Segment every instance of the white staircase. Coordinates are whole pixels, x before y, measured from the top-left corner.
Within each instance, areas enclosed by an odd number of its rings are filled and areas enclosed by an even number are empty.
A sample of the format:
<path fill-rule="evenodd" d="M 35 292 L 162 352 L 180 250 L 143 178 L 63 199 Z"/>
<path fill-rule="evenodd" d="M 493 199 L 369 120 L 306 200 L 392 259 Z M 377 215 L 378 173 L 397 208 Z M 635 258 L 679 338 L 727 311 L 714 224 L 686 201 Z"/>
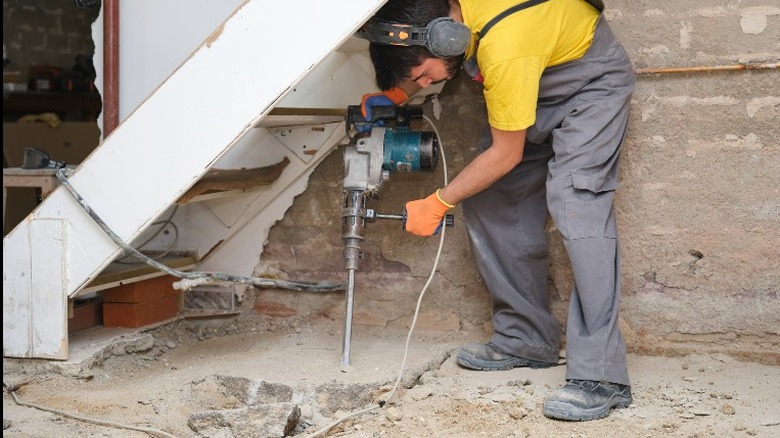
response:
<path fill-rule="evenodd" d="M 342 139 L 344 130 L 339 117 L 321 115 L 320 109 L 339 109 L 358 102 L 361 94 L 373 88 L 372 75 L 363 45 L 350 39 L 350 35 L 382 5 L 382 0 L 344 0 L 337 3 L 314 0 L 276 2 L 249 0 L 243 3 L 199 48 L 97 147 L 68 180 L 101 218 L 127 243 L 137 238 L 217 162 L 219 167 L 270 164 L 285 156 L 291 161 L 281 177 L 269 188 L 247 196 L 203 201 L 204 207 L 213 211 L 213 219 L 199 219 L 193 212 L 191 221 L 221 222 L 208 236 L 191 237 L 187 244 L 202 249 L 214 248 L 215 242 L 223 242 L 201 267 L 210 270 L 228 270 L 243 275 L 252 274 L 253 262 L 231 256 L 239 245 L 264 243 L 268 228 L 285 213 L 295 194 L 304 191 L 309 173 Z M 36 210 L 3 239 L 3 357 L 62 359 L 68 358 L 67 312 L 68 300 L 73 298 L 118 256 L 120 251 L 63 187 L 56 188 Z M 300 109 L 291 116 L 272 115 L 272 110 L 284 107 Z M 308 151 L 304 152 L 289 133 L 305 138 Z M 283 137 L 278 129 L 292 126 Z"/>

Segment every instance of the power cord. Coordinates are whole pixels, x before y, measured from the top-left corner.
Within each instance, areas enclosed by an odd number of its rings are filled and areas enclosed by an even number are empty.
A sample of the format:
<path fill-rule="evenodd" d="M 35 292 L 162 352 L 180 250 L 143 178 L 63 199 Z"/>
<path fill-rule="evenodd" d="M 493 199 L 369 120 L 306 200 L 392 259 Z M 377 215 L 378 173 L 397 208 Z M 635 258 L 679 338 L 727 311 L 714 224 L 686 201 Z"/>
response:
<path fill-rule="evenodd" d="M 4 382 L 4 389 L 7 390 L 17 405 L 36 409 L 64 417 L 83 422 L 103 426 L 137 431 L 147 433 L 154 436 L 158 436 L 166 438 L 177 438 L 176 436 L 157 429 L 120 423 L 83 416 L 33 403 L 25 402 L 19 399 L 14 391 L 7 387 Z"/>
<path fill-rule="evenodd" d="M 188 273 L 172 269 L 149 257 L 127 244 L 112 231 L 107 225 L 89 206 L 69 182 L 65 174 L 67 169 L 63 168 L 58 171 L 57 176 L 60 181 L 90 216 L 114 242 L 132 255 L 160 270 L 180 278 L 196 280 L 202 279 L 224 281 L 232 281 L 264 287 L 281 287 L 282 283 L 290 289 L 301 290 L 340 290 L 332 288 L 340 286 L 343 290 L 343 285 L 316 284 L 238 276 L 216 272 L 194 272 Z M 431 271 L 418 297 L 412 321 L 405 341 L 404 354 L 400 369 L 394 385 L 388 395 L 374 406 L 352 412 L 334 421 L 306 438 L 314 438 L 322 436 L 334 427 L 350 418 L 382 408 L 393 398 L 402 380 L 408 358 L 410 341 L 418 318 L 422 300 L 433 279 L 439 263 L 445 239 L 446 227 L 442 227 L 437 251 Z M 144 432 L 168 438 L 176 438 L 175 436 L 159 430 L 122 424 L 108 421 L 93 419 L 30 403 L 26 403 L 19 400 L 14 391 L 6 388 L 18 405 L 30 407 L 74 419 L 95 424 Z M 422 116 L 430 125 L 439 139 L 439 143 L 442 161 L 444 185 L 448 185 L 448 173 L 444 146 L 436 126 L 428 116 Z"/>
<path fill-rule="evenodd" d="M 143 253 L 143 248 L 164 231 L 166 226 L 170 226 L 174 232 L 174 238 L 168 247 L 159 254 L 155 254 L 153 258 L 156 260 L 162 260 L 174 249 L 179 237 L 179 231 L 177 225 L 172 220 L 178 209 L 178 204 L 173 209 L 168 218 L 163 220 L 152 223 L 151 226 L 160 226 L 160 228 L 143 242 L 135 247 L 138 251 Z M 124 261 L 129 258 L 134 258 L 133 254 L 127 254 L 122 257 L 114 261 L 114 263 L 125 264 L 133 264 L 144 263 L 144 260 L 130 261 Z M 152 256 L 147 253 L 146 255 Z"/>
<path fill-rule="evenodd" d="M 407 363 L 410 341 L 419 313 L 422 300 L 436 272 L 441 255 L 445 238 L 445 233 L 446 227 L 442 226 L 441 231 L 438 248 L 431 271 L 426 282 L 420 292 L 416 305 L 411 325 L 406 338 L 403 358 L 399 372 L 393 387 L 386 397 L 378 402 L 376 406 L 372 406 L 346 414 L 318 431 L 306 436 L 305 438 L 314 438 L 323 436 L 334 427 L 349 419 L 384 407 L 394 396 L 402 379 Z M 443 142 L 436 126 L 429 117 L 423 115 L 423 117 L 431 126 L 439 140 L 440 151 L 442 160 L 444 185 L 448 185 L 448 175 L 446 159 Z"/>
<path fill-rule="evenodd" d="M 186 272 L 173 269 L 162 263 L 145 255 L 122 240 L 100 217 L 86 202 L 70 183 L 67 178 L 66 173 L 72 171 L 62 167 L 56 174 L 60 182 L 88 214 L 112 240 L 116 244 L 127 252 L 151 266 L 170 275 L 183 279 L 183 281 L 173 284 L 176 289 L 187 290 L 198 284 L 213 282 L 231 282 L 249 284 L 257 287 L 276 288 L 304 291 L 325 292 L 344 290 L 346 286 L 342 283 L 289 281 L 285 280 L 243 276 L 220 272 L 205 272 L 201 271 L 191 272 Z"/>

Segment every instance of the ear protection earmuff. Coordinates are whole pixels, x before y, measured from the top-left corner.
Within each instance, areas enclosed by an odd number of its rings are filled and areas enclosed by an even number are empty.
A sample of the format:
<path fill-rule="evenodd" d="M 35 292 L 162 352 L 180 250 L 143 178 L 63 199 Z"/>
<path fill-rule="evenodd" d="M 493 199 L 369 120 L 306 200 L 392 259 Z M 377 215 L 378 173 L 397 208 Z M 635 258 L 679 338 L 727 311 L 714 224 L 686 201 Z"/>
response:
<path fill-rule="evenodd" d="M 427 26 L 423 27 L 406 24 L 370 20 L 357 32 L 356 36 L 380 44 L 407 46 L 424 46 L 434 55 L 438 57 L 446 57 L 460 55 L 466 52 L 471 39 L 471 32 L 467 26 L 448 17 L 440 17 L 431 21 Z"/>

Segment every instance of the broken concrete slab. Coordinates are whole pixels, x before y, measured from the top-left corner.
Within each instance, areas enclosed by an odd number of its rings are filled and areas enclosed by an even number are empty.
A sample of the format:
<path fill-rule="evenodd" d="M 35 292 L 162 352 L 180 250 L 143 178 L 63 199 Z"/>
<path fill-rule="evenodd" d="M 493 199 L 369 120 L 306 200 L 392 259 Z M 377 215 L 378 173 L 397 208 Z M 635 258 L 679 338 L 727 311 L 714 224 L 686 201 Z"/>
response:
<path fill-rule="evenodd" d="M 213 437 L 216 431 L 224 436 L 230 436 L 236 438 L 277 438 L 287 436 L 292 432 L 299 420 L 301 411 L 297 404 L 289 403 L 272 404 L 253 406 L 237 409 L 202 412 L 191 414 L 188 421 L 190 428 L 204 437 Z M 229 431 L 231 435 L 226 435 Z"/>

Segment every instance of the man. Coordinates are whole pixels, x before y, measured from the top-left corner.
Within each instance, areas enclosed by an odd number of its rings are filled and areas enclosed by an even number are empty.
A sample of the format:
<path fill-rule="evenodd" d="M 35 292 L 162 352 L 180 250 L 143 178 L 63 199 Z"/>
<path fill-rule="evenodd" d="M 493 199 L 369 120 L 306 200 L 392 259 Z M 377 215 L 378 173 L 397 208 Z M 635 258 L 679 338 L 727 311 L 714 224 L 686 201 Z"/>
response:
<path fill-rule="evenodd" d="M 575 276 L 566 329 L 566 384 L 546 397 L 543 414 L 552 418 L 577 421 L 606 417 L 612 408 L 627 407 L 632 401 L 624 341 L 618 323 L 620 277 L 618 240 L 613 205 L 620 148 L 627 125 L 630 97 L 635 81 L 628 56 L 601 15 L 601 0 L 533 0 L 518 6 L 523 0 L 389 0 L 365 26 L 364 31 L 383 33 L 382 26 L 404 24 L 427 27 L 424 37 L 435 41 L 408 43 L 362 35 L 372 41 L 369 48 L 378 86 L 385 92 L 364 97 L 363 106 L 368 115 L 373 105 L 391 102 L 399 104 L 421 87 L 455 77 L 463 62 L 472 77 L 483 82 L 490 133 L 481 153 L 447 185 L 426 198 L 408 202 L 406 230 L 418 236 L 432 236 L 448 209 L 461 202 L 478 267 L 492 297 L 494 333 L 488 343 L 463 345 L 456 359 L 461 366 L 477 370 L 502 370 L 517 367 L 545 368 L 557 364 L 559 349 L 559 323 L 550 312 L 547 295 L 547 244 L 544 226 L 548 211 L 563 237 Z M 432 53 L 437 43 L 432 21 L 448 16 L 454 25 L 468 29 L 464 54 Z M 405 30 L 384 32 L 384 36 L 407 38 Z M 460 32 L 457 28 L 444 37 L 446 44 Z"/>

